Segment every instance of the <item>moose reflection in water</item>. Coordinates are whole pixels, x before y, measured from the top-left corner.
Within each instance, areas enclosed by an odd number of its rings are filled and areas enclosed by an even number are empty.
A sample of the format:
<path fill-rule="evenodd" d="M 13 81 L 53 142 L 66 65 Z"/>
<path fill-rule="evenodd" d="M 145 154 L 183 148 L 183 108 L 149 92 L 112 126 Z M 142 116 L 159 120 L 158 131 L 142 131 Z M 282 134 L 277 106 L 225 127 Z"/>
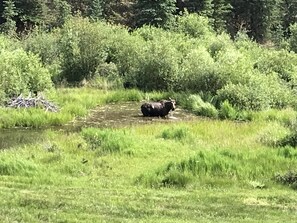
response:
<path fill-rule="evenodd" d="M 159 102 L 157 102 L 145 103 L 141 105 L 141 111 L 144 117 L 145 116 L 156 116 L 161 117 L 163 118 L 167 116 L 171 110 L 174 111 L 176 107 L 176 103 L 175 100 L 171 99 L 167 100 L 162 100 Z"/>

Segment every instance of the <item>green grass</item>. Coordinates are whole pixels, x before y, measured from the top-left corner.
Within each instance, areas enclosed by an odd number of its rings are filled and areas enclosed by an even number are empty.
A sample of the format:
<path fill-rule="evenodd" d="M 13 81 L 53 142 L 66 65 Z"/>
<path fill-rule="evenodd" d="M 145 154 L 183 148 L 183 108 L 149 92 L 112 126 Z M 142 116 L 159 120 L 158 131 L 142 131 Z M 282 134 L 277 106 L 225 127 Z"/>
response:
<path fill-rule="evenodd" d="M 83 117 L 87 115 L 89 110 L 98 106 L 108 103 L 130 101 L 138 101 L 142 100 L 142 92 L 135 90 L 106 91 L 89 88 L 61 88 L 54 91 L 45 93 L 45 97 L 50 101 L 57 105 L 60 109 L 60 111 L 56 113 L 52 112 L 46 112 L 45 110 L 38 108 L 33 108 L 27 109 L 21 108 L 17 109 L 0 107 L 0 128 L 24 127 L 39 128 L 62 125 L 67 123 L 77 117 Z"/>
<path fill-rule="evenodd" d="M 44 132 L 44 140 L 35 143 L 0 151 L 0 218 L 3 223 L 18 222 L 204 222 L 294 222 L 297 216 L 296 207 L 297 194 L 294 189 L 277 181 L 275 177 L 278 173 L 283 174 L 297 169 L 297 157 L 295 149 L 291 147 L 279 148 L 271 147 L 259 140 L 259 136 L 265 132 L 265 122 L 238 123 L 229 121 L 209 120 L 200 120 L 183 123 L 158 123 L 142 126 L 130 126 L 130 128 L 108 129 L 85 128 L 81 132 L 71 133 L 50 131 Z"/>

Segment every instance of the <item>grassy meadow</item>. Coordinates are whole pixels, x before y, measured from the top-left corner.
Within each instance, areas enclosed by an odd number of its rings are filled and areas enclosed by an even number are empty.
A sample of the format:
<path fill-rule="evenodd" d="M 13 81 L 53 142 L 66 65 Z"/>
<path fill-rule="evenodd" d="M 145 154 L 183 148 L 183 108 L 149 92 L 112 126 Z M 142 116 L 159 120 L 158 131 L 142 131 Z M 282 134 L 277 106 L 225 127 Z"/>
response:
<path fill-rule="evenodd" d="M 294 222 L 297 216 L 296 206 L 297 152 L 294 146 L 294 123 L 296 115 L 293 110 L 271 111 L 254 114 L 252 121 L 237 121 L 201 118 L 192 121 L 160 122 L 156 121 L 149 124 L 117 128 L 84 128 L 78 132 L 70 132 L 47 130 L 40 132 L 40 140 L 0 151 L 0 218 L 2 223 L 21 222 L 146 222 Z M 43 127 L 55 123 L 61 125 L 79 116 L 86 116 L 90 108 L 107 103 L 163 97 L 161 93 L 144 94 L 136 90 L 111 92 L 86 89 L 60 89 L 54 93 L 50 93 L 46 96 L 61 105 L 61 112 L 50 114 L 37 109 L 29 110 L 8 110 L 13 116 L 14 123 L 21 123 L 27 113 L 36 114 L 41 120 L 28 115 L 28 123 L 22 126 Z M 7 120 L 1 118 L 2 127 L 9 126 Z M 3 108 L 1 114 L 9 114 Z"/>

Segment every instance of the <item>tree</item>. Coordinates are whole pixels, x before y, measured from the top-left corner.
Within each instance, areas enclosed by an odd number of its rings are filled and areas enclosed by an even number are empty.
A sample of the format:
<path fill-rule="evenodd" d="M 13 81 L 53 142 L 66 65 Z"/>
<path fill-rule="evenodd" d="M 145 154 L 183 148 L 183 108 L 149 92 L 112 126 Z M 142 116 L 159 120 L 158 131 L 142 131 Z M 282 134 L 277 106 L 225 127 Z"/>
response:
<path fill-rule="evenodd" d="M 16 23 L 14 19 L 14 17 L 18 15 L 15 5 L 13 0 L 8 0 L 4 1 L 4 7 L 3 16 L 5 20 L 6 21 L 2 24 L 1 25 L 1 31 L 9 35 L 14 35 L 16 30 Z"/>
<path fill-rule="evenodd" d="M 38 24 L 39 25 L 45 22 L 45 17 L 47 10 L 47 6 L 45 1 L 41 0 L 15 0 L 15 4 L 19 12 L 19 17 L 21 21 L 30 25 Z"/>
<path fill-rule="evenodd" d="M 172 19 L 174 18 L 174 14 L 176 11 L 175 0 L 138 0 L 135 6 L 136 10 L 138 13 L 135 15 L 136 27 L 140 27 L 146 24 L 148 25 L 159 26 L 163 26 Z"/>
<path fill-rule="evenodd" d="M 285 37 L 289 37 L 291 35 L 290 26 L 295 23 L 297 23 L 297 18 L 296 14 L 297 10 L 297 1 L 295 0 L 282 0 L 279 5 L 280 11 L 280 15 L 282 15 L 281 19 L 280 17 L 281 23 L 281 25 L 284 31 Z"/>
<path fill-rule="evenodd" d="M 102 19 L 103 17 L 103 13 L 102 0 L 92 0 L 92 4 L 91 6 L 90 13 L 89 13 L 92 20 L 97 21 Z"/>
<path fill-rule="evenodd" d="M 199 15 L 210 16 L 212 15 L 213 11 L 213 0 L 198 0 L 200 1 L 194 0 L 177 0 L 176 5 L 178 9 L 178 11 L 180 11 L 184 12 L 185 10 L 190 13 L 198 13 Z"/>
<path fill-rule="evenodd" d="M 213 12 L 211 16 L 213 24 L 213 27 L 215 31 L 220 32 L 226 30 L 226 22 L 231 11 L 232 7 L 230 3 L 227 2 L 229 1 L 223 0 L 213 0 L 212 5 L 213 3 Z"/>
<path fill-rule="evenodd" d="M 135 18 L 134 13 L 135 7 L 134 7 L 137 0 L 105 0 L 103 4 L 104 18 L 108 21 L 117 24 L 121 24 L 129 27 L 133 27 L 135 23 L 134 18 Z"/>
<path fill-rule="evenodd" d="M 254 39 L 259 42 L 264 42 L 269 39 L 271 34 L 271 30 L 275 27 L 277 23 L 279 2 L 284 0 L 231 0 L 232 10 L 232 15 L 228 23 L 230 24 L 228 29 L 233 36 L 240 30 L 246 30 L 247 34 Z"/>

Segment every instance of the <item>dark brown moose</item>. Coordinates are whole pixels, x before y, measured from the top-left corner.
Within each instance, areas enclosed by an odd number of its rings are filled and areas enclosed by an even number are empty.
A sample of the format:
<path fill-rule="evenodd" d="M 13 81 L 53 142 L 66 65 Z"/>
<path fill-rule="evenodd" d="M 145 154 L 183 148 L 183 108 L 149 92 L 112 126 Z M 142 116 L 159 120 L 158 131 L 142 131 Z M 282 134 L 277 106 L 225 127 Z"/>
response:
<path fill-rule="evenodd" d="M 168 114 L 171 110 L 174 111 L 176 106 L 175 104 L 176 104 L 175 100 L 170 99 L 168 100 L 162 100 L 159 102 L 157 102 L 145 103 L 141 105 L 141 110 L 143 114 L 143 116 L 156 116 L 164 118 L 164 117 L 168 115 Z"/>

